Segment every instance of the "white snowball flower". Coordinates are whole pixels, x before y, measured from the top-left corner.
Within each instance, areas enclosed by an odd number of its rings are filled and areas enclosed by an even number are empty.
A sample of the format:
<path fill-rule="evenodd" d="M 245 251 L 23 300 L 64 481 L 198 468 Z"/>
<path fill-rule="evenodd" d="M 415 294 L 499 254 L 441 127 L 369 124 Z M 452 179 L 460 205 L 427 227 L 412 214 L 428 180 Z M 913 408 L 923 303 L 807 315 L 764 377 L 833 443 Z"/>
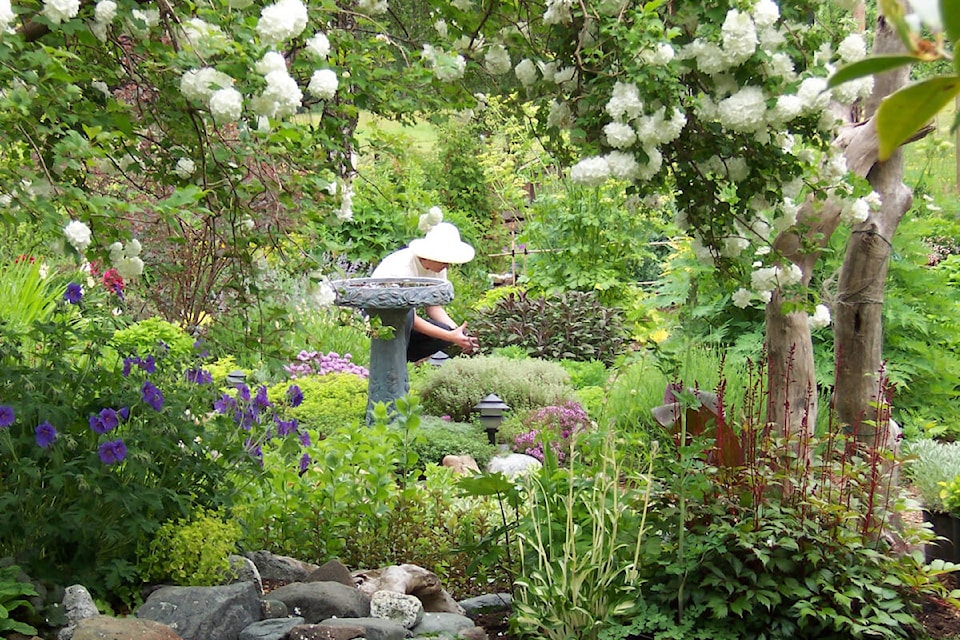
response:
<path fill-rule="evenodd" d="M 640 166 L 635 157 L 631 154 L 619 151 L 614 151 L 609 153 L 605 156 L 611 177 L 627 180 L 632 180 L 638 176 L 640 171 Z"/>
<path fill-rule="evenodd" d="M 645 181 L 654 177 L 661 170 L 663 158 L 661 153 L 656 147 L 644 146 L 643 149 L 649 159 L 645 165 L 641 165 L 639 169 L 637 179 L 641 181 Z"/>
<path fill-rule="evenodd" d="M 780 17 L 779 6 L 772 0 L 760 0 L 755 6 L 753 10 L 753 18 L 755 23 L 758 28 L 763 29 L 773 26 Z"/>
<path fill-rule="evenodd" d="M 791 263 L 785 268 L 780 269 L 778 275 L 779 283 L 783 286 L 787 286 L 799 283 L 802 279 L 802 271 L 799 266 L 793 263 Z"/>
<path fill-rule="evenodd" d="M 834 153 L 829 158 L 822 168 L 820 176 L 821 181 L 827 184 L 833 184 L 837 183 L 843 179 L 847 172 L 847 165 L 845 156 L 840 153 Z"/>
<path fill-rule="evenodd" d="M 424 44 L 421 54 L 421 58 L 427 63 L 427 65 L 433 68 L 435 77 L 442 81 L 449 82 L 462 78 L 466 68 L 466 59 L 461 55 L 451 55 L 428 44 Z"/>
<path fill-rule="evenodd" d="M 44 0 L 44 5 L 42 14 L 55 24 L 59 24 L 72 18 L 78 15 L 80 7 L 80 0 Z"/>
<path fill-rule="evenodd" d="M 567 66 L 557 70 L 551 79 L 554 83 L 562 87 L 571 88 L 575 87 L 577 82 L 577 71 L 575 67 L 571 66 Z"/>
<path fill-rule="evenodd" d="M 510 71 L 512 64 L 508 50 L 501 44 L 496 44 L 488 48 L 484 60 L 484 65 L 487 71 L 493 75 L 502 75 Z"/>
<path fill-rule="evenodd" d="M 325 60 L 329 55 L 331 48 L 328 37 L 323 33 L 318 31 L 310 38 L 305 42 L 306 50 L 321 60 Z"/>
<path fill-rule="evenodd" d="M 745 308 L 751 305 L 752 293 L 748 290 L 741 287 L 733 294 L 732 298 L 733 304 L 739 308 Z"/>
<path fill-rule="evenodd" d="M 182 75 L 180 86 L 181 93 L 190 100 L 196 100 L 202 102 L 207 102 L 216 90 L 232 87 L 234 82 L 233 78 L 210 67 L 205 67 L 198 70 L 189 70 Z"/>
<path fill-rule="evenodd" d="M 190 178 L 194 173 L 196 169 L 195 162 L 191 159 L 182 156 L 177 162 L 174 171 L 177 176 L 185 180 Z"/>
<path fill-rule="evenodd" d="M 858 61 L 866 57 L 866 44 L 862 36 L 858 33 L 854 32 L 847 36 L 838 47 L 837 52 L 843 62 L 850 63 Z"/>
<path fill-rule="evenodd" d="M 570 178 L 574 183 L 581 184 L 588 186 L 598 186 L 607 180 L 610 174 L 610 167 L 605 157 L 592 157 L 581 160 L 570 169 Z"/>
<path fill-rule="evenodd" d="M 574 121 L 572 111 L 569 105 L 565 102 L 559 102 L 555 100 L 551 102 L 546 124 L 550 127 L 555 127 L 561 129 L 568 129 L 572 127 Z"/>
<path fill-rule="evenodd" d="M 751 275 L 751 285 L 754 290 L 762 292 L 767 291 L 771 291 L 777 287 L 777 280 L 778 268 L 774 266 L 757 268 Z"/>
<path fill-rule="evenodd" d="M 745 158 L 741 157 L 733 157 L 726 160 L 727 178 L 733 182 L 740 182 L 746 179 L 750 173 L 750 168 Z"/>
<path fill-rule="evenodd" d="M 114 20 L 117 10 L 117 4 L 112 0 L 101 0 L 96 4 L 94 14 L 96 22 L 102 24 L 109 24 Z"/>
<path fill-rule="evenodd" d="M 143 260 L 138 257 L 122 257 L 117 260 L 112 262 L 113 266 L 125 281 L 131 281 L 135 279 L 143 273 L 144 265 Z"/>
<path fill-rule="evenodd" d="M 794 62 L 786 53 L 780 52 L 773 54 L 768 61 L 765 61 L 764 66 L 766 74 L 770 77 L 779 78 L 789 81 L 793 81 L 796 77 Z"/>
<path fill-rule="evenodd" d="M 275 51 L 269 51 L 255 64 L 255 70 L 262 75 L 266 75 L 273 71 L 281 70 L 286 72 L 286 62 L 283 55 Z"/>
<path fill-rule="evenodd" d="M 524 87 L 528 87 L 535 83 L 537 78 L 537 68 L 534 62 L 528 58 L 526 58 L 517 64 L 514 71 L 518 79 Z"/>
<path fill-rule="evenodd" d="M 882 205 L 882 198 L 880 194 L 875 191 L 870 192 L 864 199 L 867 203 L 870 209 L 875 211 L 880 209 Z"/>
<path fill-rule="evenodd" d="M 348 221 L 353 219 L 353 214 L 352 205 L 354 192 L 351 184 L 345 184 L 341 194 L 341 206 L 337 213 L 337 218 L 342 221 Z"/>
<path fill-rule="evenodd" d="M 362 13 L 371 16 L 386 13 L 389 9 L 387 0 L 359 0 L 357 4 L 357 10 Z"/>
<path fill-rule="evenodd" d="M 78 253 L 83 253 L 90 244 L 92 237 L 92 233 L 89 227 L 85 223 L 76 220 L 72 220 L 64 227 L 64 233 L 68 241 Z"/>
<path fill-rule="evenodd" d="M 830 92 L 826 90 L 827 88 L 827 79 L 818 77 L 809 77 L 802 81 L 797 94 L 804 106 L 805 112 L 822 111 L 828 106 L 831 96 Z"/>
<path fill-rule="evenodd" d="M 231 87 L 217 90 L 211 97 L 208 105 L 211 113 L 217 123 L 226 123 L 235 122 L 239 119 L 242 112 L 242 96 L 239 91 Z"/>
<path fill-rule="evenodd" d="M 840 218 L 842 222 L 849 224 L 857 224 L 866 221 L 870 212 L 870 206 L 865 198 L 859 198 L 855 200 L 845 202 L 841 212 Z"/>
<path fill-rule="evenodd" d="M 106 98 L 111 98 L 112 94 L 108 86 L 104 81 L 95 80 L 91 82 L 91 87 L 99 92 Z"/>
<path fill-rule="evenodd" d="M 544 23 L 549 25 L 558 24 L 569 24 L 572 20 L 571 8 L 574 4 L 574 0 L 547 0 L 547 9 L 543 16 Z"/>
<path fill-rule="evenodd" d="M 798 96 L 792 95 L 782 95 L 778 97 L 776 104 L 772 110 L 771 114 L 771 120 L 781 124 L 785 124 L 790 122 L 800 115 L 804 107 L 803 101 Z"/>
<path fill-rule="evenodd" d="M 749 245 L 749 240 L 742 236 L 728 236 L 723 239 L 723 246 L 721 249 L 721 255 L 725 257 L 738 257 Z"/>
<path fill-rule="evenodd" d="M 640 59 L 645 63 L 654 66 L 664 66 L 670 63 L 675 58 L 675 51 L 669 43 L 659 43 L 654 49 L 646 49 L 640 53 Z"/>
<path fill-rule="evenodd" d="M 437 32 L 440 37 L 444 39 L 448 38 L 448 26 L 445 20 L 439 18 L 434 24 L 434 28 Z"/>
<path fill-rule="evenodd" d="M 765 97 L 761 88 L 753 86 L 745 86 L 738 92 L 719 102 L 717 115 L 721 125 L 728 130 L 747 133 L 761 130 L 765 124 L 764 118 L 766 110 Z"/>
<path fill-rule="evenodd" d="M 300 0 L 279 0 L 276 3 L 263 8 L 256 29 L 262 42 L 268 45 L 275 45 L 297 36 L 305 29 L 308 19 L 307 9 Z"/>
<path fill-rule="evenodd" d="M 823 328 L 829 325 L 831 321 L 831 316 L 829 308 L 822 304 L 816 306 L 814 316 L 808 316 L 808 323 L 811 330 Z"/>
<path fill-rule="evenodd" d="M 603 130 L 608 144 L 612 147 L 618 149 L 623 149 L 631 146 L 636 142 L 637 137 L 632 127 L 628 124 L 617 122 L 611 122 L 604 126 Z"/>
<path fill-rule="evenodd" d="M 943 20 L 939 0 L 911 0 L 910 5 L 920 22 L 930 28 L 930 30 L 936 33 L 943 30 Z M 915 30 L 919 31 L 919 27 Z"/>
<path fill-rule="evenodd" d="M 312 300 L 315 307 L 320 308 L 324 308 L 332 306 L 336 300 L 336 294 L 333 288 L 325 278 L 324 281 L 311 288 Z"/>
<path fill-rule="evenodd" d="M 264 102 L 270 104 L 269 113 L 263 114 L 268 116 L 281 118 L 295 114 L 302 104 L 303 94 L 295 80 L 287 73 L 286 69 L 272 71 L 265 76 L 267 86 L 259 98 Z"/>
<path fill-rule="evenodd" d="M 610 117 L 616 120 L 633 119 L 641 115 L 643 110 L 643 102 L 640 100 L 638 87 L 632 83 L 625 83 L 617 81 L 615 84 L 612 95 L 605 108 Z"/>
<path fill-rule="evenodd" d="M 334 97 L 338 88 L 338 78 L 335 72 L 330 69 L 319 69 L 313 73 L 307 89 L 310 93 L 323 100 L 329 100 Z"/>
<path fill-rule="evenodd" d="M 732 64 L 731 58 L 717 44 L 702 40 L 698 38 L 688 45 L 689 51 L 692 56 L 696 60 L 697 66 L 701 71 L 710 75 L 714 75 L 722 73 L 728 70 Z"/>
<path fill-rule="evenodd" d="M 12 23 L 13 23 L 16 17 L 11 6 L 10 0 L 0 0 L 0 33 L 5 33 L 10 32 Z"/>
<path fill-rule="evenodd" d="M 722 44 L 723 52 L 728 56 L 731 63 L 735 65 L 739 64 L 750 58 L 756 50 L 758 42 L 757 32 L 752 18 L 749 14 L 740 12 L 732 8 L 727 14 L 722 27 Z"/>
<path fill-rule="evenodd" d="M 419 220 L 418 228 L 422 233 L 426 233 L 436 225 L 443 221 L 443 214 L 441 209 L 437 206 L 433 206 L 425 213 L 420 215 Z"/>

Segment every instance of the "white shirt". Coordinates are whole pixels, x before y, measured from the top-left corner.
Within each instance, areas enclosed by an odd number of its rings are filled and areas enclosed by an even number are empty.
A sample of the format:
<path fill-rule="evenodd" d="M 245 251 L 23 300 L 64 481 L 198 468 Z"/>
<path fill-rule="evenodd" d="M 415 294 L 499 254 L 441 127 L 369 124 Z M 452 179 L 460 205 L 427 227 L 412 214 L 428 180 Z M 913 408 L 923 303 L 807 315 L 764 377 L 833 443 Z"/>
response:
<path fill-rule="evenodd" d="M 426 269 L 410 248 L 404 248 L 393 253 L 384 258 L 372 273 L 371 278 L 435 278 L 447 280 L 446 268 L 437 273 Z"/>

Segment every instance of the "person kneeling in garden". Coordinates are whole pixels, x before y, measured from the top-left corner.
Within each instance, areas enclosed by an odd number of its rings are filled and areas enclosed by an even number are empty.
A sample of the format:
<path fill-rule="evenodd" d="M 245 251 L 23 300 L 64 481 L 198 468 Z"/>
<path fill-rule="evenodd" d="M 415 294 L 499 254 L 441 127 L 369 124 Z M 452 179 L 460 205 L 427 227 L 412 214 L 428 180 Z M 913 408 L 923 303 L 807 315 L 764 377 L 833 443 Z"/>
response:
<path fill-rule="evenodd" d="M 424 237 L 411 241 L 408 246 L 385 257 L 372 273 L 372 278 L 434 278 L 447 280 L 447 268 L 452 264 L 463 264 L 471 261 L 475 255 L 474 248 L 461 240 L 458 229 L 452 224 L 441 222 L 431 228 Z M 410 310 L 405 327 L 407 362 L 417 362 L 453 345 L 459 347 L 463 353 L 470 354 L 477 350 L 479 346 L 477 339 L 466 332 L 466 322 L 458 326 L 450 317 L 444 307 L 437 305 L 424 308 L 427 317 L 420 317 L 414 308 Z"/>

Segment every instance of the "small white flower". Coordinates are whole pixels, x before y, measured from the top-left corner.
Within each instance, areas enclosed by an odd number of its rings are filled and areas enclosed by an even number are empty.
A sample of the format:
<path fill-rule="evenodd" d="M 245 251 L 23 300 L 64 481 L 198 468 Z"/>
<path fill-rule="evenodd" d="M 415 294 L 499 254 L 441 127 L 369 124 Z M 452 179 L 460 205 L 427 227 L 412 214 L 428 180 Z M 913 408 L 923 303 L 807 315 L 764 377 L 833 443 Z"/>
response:
<path fill-rule="evenodd" d="M 733 65 L 738 65 L 750 58 L 756 50 L 758 43 L 758 39 L 754 21 L 748 13 L 742 13 L 735 9 L 731 9 L 727 14 L 722 27 L 722 43 L 723 51 Z"/>
<path fill-rule="evenodd" d="M 537 78 L 537 68 L 534 62 L 530 58 L 526 58 L 518 63 L 514 69 L 516 76 L 524 87 L 528 87 L 535 83 Z"/>
<path fill-rule="evenodd" d="M 72 18 L 78 15 L 80 7 L 80 0 L 44 0 L 43 15 L 49 19 L 53 24 L 59 24 Z"/>
<path fill-rule="evenodd" d="M 90 229 L 85 223 L 76 220 L 72 220 L 64 227 L 64 233 L 68 241 L 74 248 L 77 252 L 82 254 L 91 243 L 92 233 Z"/>
<path fill-rule="evenodd" d="M 323 33 L 318 31 L 310 38 L 305 43 L 307 51 L 322 60 L 325 60 L 329 54 L 331 49 L 330 43 L 328 37 Z"/>
<path fill-rule="evenodd" d="M 631 120 L 641 115 L 643 111 L 643 103 L 639 96 L 639 90 L 636 84 L 630 83 L 624 83 L 619 81 L 615 83 L 612 95 L 605 107 L 605 109 L 612 119 L 620 121 L 625 120 Z"/>
<path fill-rule="evenodd" d="M 779 6 L 772 0 L 760 0 L 755 6 L 753 10 L 753 18 L 755 23 L 758 28 L 763 29 L 773 26 L 780 17 Z"/>
<path fill-rule="evenodd" d="M 195 163 L 191 158 L 181 157 L 178 160 L 174 169 L 174 173 L 180 178 L 185 180 L 190 178 L 194 173 L 196 169 Z"/>
<path fill-rule="evenodd" d="M 850 63 L 858 61 L 866 57 L 866 44 L 862 36 L 859 33 L 855 32 L 848 35 L 838 46 L 837 53 L 843 62 Z"/>
<path fill-rule="evenodd" d="M 216 122 L 221 123 L 226 123 L 235 122 L 239 119 L 242 112 L 242 96 L 239 91 L 231 87 L 218 90 L 211 96 L 209 103 L 209 109 Z"/>
<path fill-rule="evenodd" d="M 641 172 L 641 168 L 635 157 L 631 154 L 619 151 L 614 151 L 609 153 L 605 156 L 611 177 L 627 180 L 632 180 L 639 176 Z"/>
<path fill-rule="evenodd" d="M 637 139 L 636 134 L 633 129 L 629 124 L 617 122 L 611 122 L 604 126 L 603 130 L 608 144 L 612 147 L 618 149 L 623 149 L 629 147 L 635 143 Z"/>
<path fill-rule="evenodd" d="M 102 24 L 109 24 L 114 20 L 117 10 L 117 4 L 112 0 L 101 0 L 96 4 L 94 14 L 96 22 Z"/>
<path fill-rule="evenodd" d="M 607 180 L 610 174 L 610 168 L 606 158 L 602 157 L 592 157 L 581 160 L 570 169 L 570 178 L 575 183 L 590 186 L 598 186 Z"/>
<path fill-rule="evenodd" d="M 502 75 L 510 71 L 512 64 L 508 50 L 501 44 L 496 44 L 487 49 L 484 60 L 484 65 L 487 71 L 493 75 Z"/>
<path fill-rule="evenodd" d="M 738 92 L 724 99 L 718 104 L 717 117 L 723 127 L 731 131 L 748 133 L 758 131 L 765 126 L 765 115 L 766 109 L 765 98 L 762 88 L 754 86 L 745 86 Z"/>
<path fill-rule="evenodd" d="M 279 1 L 262 9 L 256 28 L 262 42 L 268 45 L 275 45 L 297 36 L 305 29 L 308 19 L 307 9 L 300 0 L 279 0 Z"/>
<path fill-rule="evenodd" d="M 808 316 L 808 323 L 811 330 L 823 328 L 829 325 L 831 321 L 831 316 L 829 308 L 822 304 L 816 306 L 814 316 Z"/>
<path fill-rule="evenodd" d="M 330 69 L 320 69 L 314 71 L 307 89 L 312 94 L 323 100 L 330 100 L 335 96 L 339 82 L 336 73 Z"/>
<path fill-rule="evenodd" d="M 732 298 L 733 304 L 739 308 L 745 308 L 750 306 L 753 295 L 749 290 L 741 287 L 733 294 Z"/>
<path fill-rule="evenodd" d="M 14 21 L 16 17 L 12 9 L 10 0 L 0 0 L 0 33 L 7 33 L 11 31 L 11 25 Z"/>
<path fill-rule="evenodd" d="M 669 43 L 657 43 L 656 48 L 643 50 L 640 55 L 640 59 L 646 64 L 654 66 L 664 66 L 670 63 L 675 58 L 675 51 Z"/>
<path fill-rule="evenodd" d="M 262 75 L 266 75 L 273 71 L 280 70 L 286 71 L 286 62 L 283 56 L 279 53 L 275 51 L 269 51 L 255 64 L 255 70 Z"/>

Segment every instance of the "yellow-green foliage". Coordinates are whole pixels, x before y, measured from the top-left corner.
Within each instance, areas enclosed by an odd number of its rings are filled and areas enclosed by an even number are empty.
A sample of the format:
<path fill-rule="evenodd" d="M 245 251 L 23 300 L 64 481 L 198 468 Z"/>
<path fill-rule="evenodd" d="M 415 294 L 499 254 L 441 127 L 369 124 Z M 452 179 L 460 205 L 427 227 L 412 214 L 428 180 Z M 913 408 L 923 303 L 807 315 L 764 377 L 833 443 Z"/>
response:
<path fill-rule="evenodd" d="M 473 417 L 472 409 L 480 400 L 490 394 L 496 394 L 517 413 L 574 399 L 574 392 L 569 383 L 569 376 L 560 364 L 538 359 L 511 359 L 494 356 L 479 356 L 470 358 L 454 358 L 424 378 L 418 391 L 425 414 L 433 415 L 448 415 L 454 420 L 464 422 L 471 421 Z"/>
<path fill-rule="evenodd" d="M 213 512 L 201 510 L 190 519 L 182 519 L 162 525 L 151 543 L 148 555 L 141 560 L 141 571 L 147 579 L 156 582 L 167 582 L 187 586 L 205 586 L 222 584 L 229 573 L 229 555 L 235 552 L 242 534 L 241 527 L 236 522 L 223 519 Z"/>
<path fill-rule="evenodd" d="M 294 384 L 300 387 L 304 398 L 300 406 L 286 410 L 288 417 L 296 418 L 302 428 L 319 430 L 321 434 L 330 433 L 333 428 L 352 423 L 360 423 L 365 419 L 367 400 L 367 380 L 356 375 L 347 373 L 328 373 L 330 374 L 306 376 L 275 385 L 269 391 L 269 396 L 272 402 L 286 404 L 287 389 Z"/>
<path fill-rule="evenodd" d="M 122 356 L 138 355 L 142 356 L 153 355 L 158 356 L 165 351 L 167 356 L 176 361 L 188 358 L 193 355 L 194 351 L 193 347 L 194 339 L 176 325 L 155 316 L 139 322 L 115 333 L 111 343 Z M 161 343 L 168 348 L 163 348 Z"/>
<path fill-rule="evenodd" d="M 227 383 L 227 375 L 233 371 L 240 369 L 235 359 L 232 355 L 226 355 L 211 363 L 204 364 L 203 368 L 207 370 L 211 375 L 216 385 L 221 386 Z M 249 375 L 249 371 L 244 371 L 245 374 Z"/>

